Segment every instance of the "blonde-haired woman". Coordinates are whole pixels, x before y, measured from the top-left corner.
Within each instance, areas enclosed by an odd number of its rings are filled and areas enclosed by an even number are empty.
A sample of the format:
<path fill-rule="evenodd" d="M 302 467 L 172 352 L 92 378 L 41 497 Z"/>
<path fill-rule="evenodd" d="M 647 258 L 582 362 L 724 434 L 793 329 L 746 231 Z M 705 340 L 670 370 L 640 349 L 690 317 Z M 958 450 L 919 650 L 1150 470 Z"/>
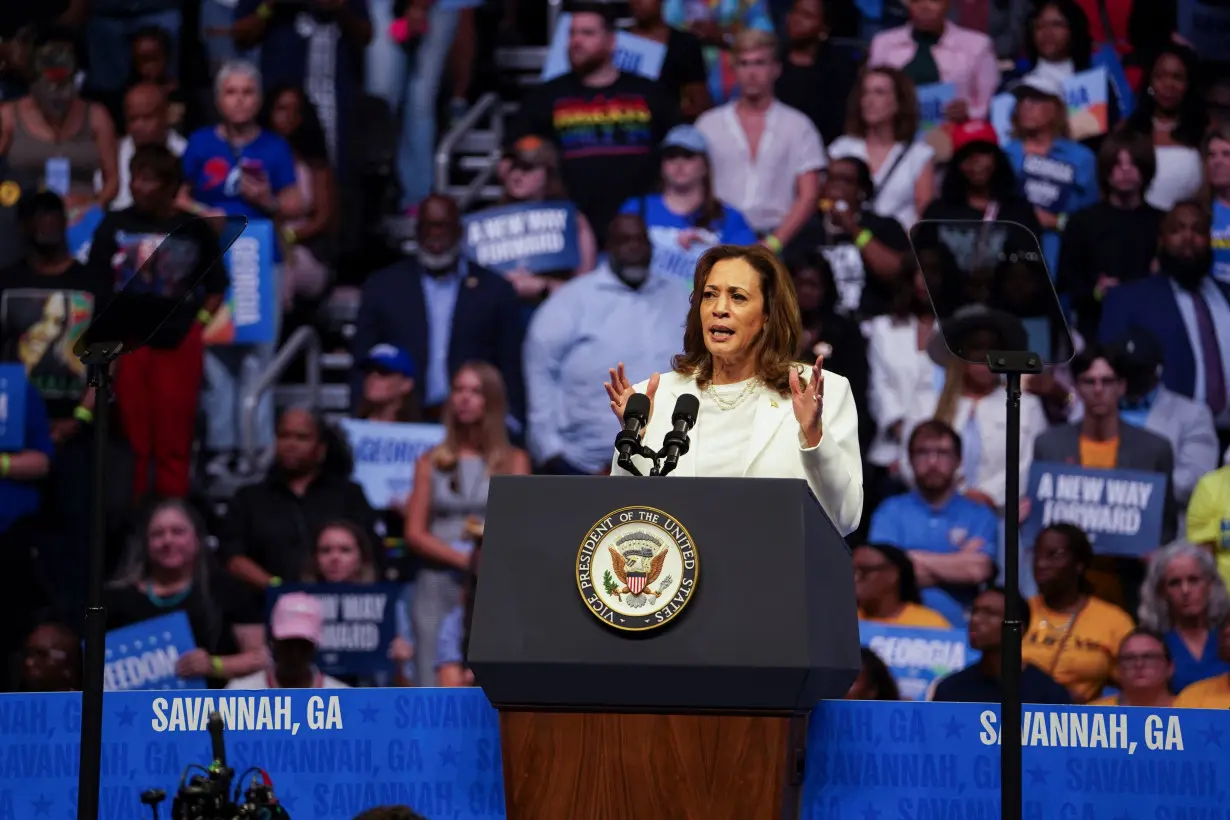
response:
<path fill-rule="evenodd" d="M 451 392 L 444 409 L 445 441 L 420 458 L 416 468 L 413 492 L 407 502 L 405 536 L 409 548 L 424 561 L 416 577 L 412 610 L 417 678 L 419 682 L 435 680 L 435 649 L 442 620 L 459 603 L 462 584 L 470 567 L 471 541 L 466 538 L 466 522 L 472 518 L 484 519 L 490 476 L 504 474 L 529 475 L 530 459 L 526 452 L 509 444 L 505 423 L 508 403 L 502 377 L 493 366 L 479 361 L 463 364 L 453 377 Z"/>

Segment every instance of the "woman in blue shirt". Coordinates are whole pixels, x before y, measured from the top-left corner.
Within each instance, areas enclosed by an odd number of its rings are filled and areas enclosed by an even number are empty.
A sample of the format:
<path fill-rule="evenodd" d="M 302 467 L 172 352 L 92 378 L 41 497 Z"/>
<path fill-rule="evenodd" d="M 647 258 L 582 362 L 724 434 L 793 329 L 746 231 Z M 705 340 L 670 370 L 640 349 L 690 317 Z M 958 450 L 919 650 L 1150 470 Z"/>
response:
<path fill-rule="evenodd" d="M 751 245 L 757 243 L 757 237 L 742 213 L 718 200 L 714 195 L 706 139 L 698 129 L 688 124 L 671 128 L 660 146 L 662 193 L 636 197 L 626 202 L 620 212 L 639 214 L 646 225 L 653 247 L 652 270 L 657 275 L 675 277 L 691 286 L 696 263 L 706 250 L 720 244 Z"/>
<path fill-rule="evenodd" d="M 1099 198 L 1095 156 L 1091 150 L 1069 138 L 1066 104 L 1062 84 L 1052 76 L 1036 73 L 1025 78 L 1014 92 L 1018 102 L 1012 116 L 1012 139 L 1003 147 L 1018 178 L 1025 199 L 1032 205 L 1042 229 L 1042 249 L 1052 276 L 1057 267 L 1060 237 L 1070 215 L 1096 203 Z"/>
<path fill-rule="evenodd" d="M 1178 541 L 1154 553 L 1141 593 L 1141 602 L 1138 614 L 1141 625 L 1162 635 L 1173 658 L 1174 670 L 1171 687 L 1175 693 L 1197 681 L 1230 671 L 1230 664 L 1219 657 L 1218 644 L 1219 626 L 1230 611 L 1230 598 L 1210 552 L 1185 541 Z"/>

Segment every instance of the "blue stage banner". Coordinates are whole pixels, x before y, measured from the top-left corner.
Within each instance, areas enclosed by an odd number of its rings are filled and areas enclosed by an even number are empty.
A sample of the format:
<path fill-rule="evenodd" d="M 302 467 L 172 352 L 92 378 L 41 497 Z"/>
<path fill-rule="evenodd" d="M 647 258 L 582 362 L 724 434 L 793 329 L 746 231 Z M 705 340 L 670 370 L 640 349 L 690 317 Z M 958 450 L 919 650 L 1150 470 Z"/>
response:
<path fill-rule="evenodd" d="M 320 600 L 324 614 L 323 636 L 318 648 L 317 665 L 323 673 L 331 675 L 368 675 L 391 669 L 388 651 L 396 632 L 396 617 L 403 587 L 397 584 L 300 584 L 284 583 L 277 587 L 270 587 L 267 593 L 267 607 L 270 612 L 280 596 L 289 592 L 305 592 Z"/>
<path fill-rule="evenodd" d="M 215 709 L 225 717 L 228 762 L 238 773 L 256 765 L 268 771 L 278 796 L 294 819 L 345 820 L 379 805 L 405 804 L 430 820 L 484 820 L 505 817 L 497 716 L 480 690 L 419 688 L 178 693 L 124 692 L 105 696 L 100 820 L 129 820 L 153 816 L 138 801 L 142 790 L 164 789 L 170 802 L 185 766 L 212 762 L 206 720 Z M 1024 819 L 1038 820 L 1223 820 L 1230 775 L 1230 711 L 1027 706 L 1024 715 Z M 1000 817 L 998 706 L 979 704 L 833 701 L 820 704 L 811 717 L 800 820 L 962 820 Z M 0 694 L 0 818 L 75 818 L 80 694 Z"/>
<path fill-rule="evenodd" d="M 953 83 L 935 83 L 918 86 L 916 92 L 920 116 L 920 124 L 919 129 L 920 135 L 941 125 L 945 119 L 945 108 L 956 96 L 956 89 Z"/>
<path fill-rule="evenodd" d="M 107 691 L 198 689 L 205 689 L 205 680 L 197 678 L 185 679 L 175 675 L 175 664 L 181 656 L 196 648 L 195 642 L 187 615 L 181 610 L 170 614 L 107 632 L 105 646 L 104 686 Z"/>
<path fill-rule="evenodd" d="M 468 255 L 471 260 L 484 267 L 506 273 L 523 267 L 533 272 L 572 271 L 580 264 L 576 211 L 573 203 L 557 201 L 513 204 L 484 210 L 464 215 L 463 220 Z"/>
<path fill-rule="evenodd" d="M 205 344 L 258 344 L 275 342 L 277 338 L 279 306 L 277 272 L 273 262 L 276 236 L 272 222 L 265 220 L 251 220 L 226 254 L 224 259 L 231 282 L 223 303 L 204 332 Z"/>
<path fill-rule="evenodd" d="M 1160 544 L 1167 480 L 1165 475 L 1141 471 L 1089 469 L 1067 464 L 1034 462 L 1031 466 L 1028 495 L 1032 502 L 1029 516 L 1022 522 L 1021 543 L 1031 547 L 1042 528 L 1058 523 L 1073 523 L 1086 532 L 1097 554 L 1141 557 L 1156 550 Z"/>
<path fill-rule="evenodd" d="M 902 699 L 917 701 L 927 700 L 934 681 L 974 663 L 981 654 L 969 648 L 967 631 L 960 629 L 943 629 L 897 626 L 859 620 L 860 642 L 872 651 L 885 663 L 897 684 Z"/>
<path fill-rule="evenodd" d="M 21 363 L 0 364 L 0 452 L 15 453 L 25 449 L 25 438 L 26 402 L 28 386 L 25 368 Z"/>
<path fill-rule="evenodd" d="M 617 31 L 613 62 L 621 71 L 640 75 L 652 80 L 658 80 L 666 52 L 666 45 L 623 31 Z M 569 72 L 570 67 L 567 55 L 571 13 L 559 14 L 539 80 L 545 82 Z"/>
<path fill-rule="evenodd" d="M 413 489 L 416 464 L 420 457 L 443 441 L 445 433 L 443 425 L 433 424 L 382 422 L 347 418 L 341 420 L 340 427 L 347 437 L 353 454 L 354 466 L 351 478 L 361 486 L 370 505 L 376 510 L 402 510 Z"/>

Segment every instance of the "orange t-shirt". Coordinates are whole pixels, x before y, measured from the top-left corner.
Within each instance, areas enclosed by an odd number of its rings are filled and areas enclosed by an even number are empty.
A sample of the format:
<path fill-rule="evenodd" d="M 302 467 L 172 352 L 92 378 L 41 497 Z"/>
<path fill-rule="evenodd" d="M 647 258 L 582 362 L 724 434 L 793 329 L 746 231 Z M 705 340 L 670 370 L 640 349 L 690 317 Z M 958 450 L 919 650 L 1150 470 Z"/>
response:
<path fill-rule="evenodd" d="M 1184 688 L 1177 697 L 1173 706 L 1179 708 L 1226 709 L 1230 708 L 1230 673 L 1224 673 L 1216 676 L 1195 682 Z"/>
<path fill-rule="evenodd" d="M 1097 441 L 1081 436 L 1079 441 L 1081 466 L 1090 469 L 1115 469 L 1117 462 L 1117 455 L 1119 444 L 1119 438 L 1117 437 L 1104 441 Z"/>
<path fill-rule="evenodd" d="M 1068 689 L 1075 704 L 1084 704 L 1098 697 L 1111 676 L 1118 649 L 1124 637 L 1134 629 L 1133 621 L 1121 608 L 1095 597 L 1090 597 L 1083 609 L 1074 615 L 1049 611 L 1039 595 L 1029 599 L 1030 624 L 1023 641 L 1022 655 L 1024 660 L 1036 666 Z"/>
<path fill-rule="evenodd" d="M 858 619 L 874 623 L 907 627 L 935 628 L 948 629 L 952 628 L 950 622 L 935 610 L 915 603 L 906 603 L 898 614 L 892 618 L 869 618 L 860 610 Z"/>

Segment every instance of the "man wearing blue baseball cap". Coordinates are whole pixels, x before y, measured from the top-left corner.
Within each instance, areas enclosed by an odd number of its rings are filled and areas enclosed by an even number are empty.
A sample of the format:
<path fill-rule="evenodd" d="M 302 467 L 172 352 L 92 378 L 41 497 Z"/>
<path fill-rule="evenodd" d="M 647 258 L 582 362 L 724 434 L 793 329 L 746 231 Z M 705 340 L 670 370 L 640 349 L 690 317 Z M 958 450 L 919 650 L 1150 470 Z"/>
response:
<path fill-rule="evenodd" d="M 364 374 L 362 386 L 363 394 L 356 416 L 371 421 L 404 422 L 422 422 L 421 410 L 414 396 L 414 387 L 417 373 L 414 360 L 406 351 L 393 345 L 381 343 L 371 348 L 359 365 Z"/>

